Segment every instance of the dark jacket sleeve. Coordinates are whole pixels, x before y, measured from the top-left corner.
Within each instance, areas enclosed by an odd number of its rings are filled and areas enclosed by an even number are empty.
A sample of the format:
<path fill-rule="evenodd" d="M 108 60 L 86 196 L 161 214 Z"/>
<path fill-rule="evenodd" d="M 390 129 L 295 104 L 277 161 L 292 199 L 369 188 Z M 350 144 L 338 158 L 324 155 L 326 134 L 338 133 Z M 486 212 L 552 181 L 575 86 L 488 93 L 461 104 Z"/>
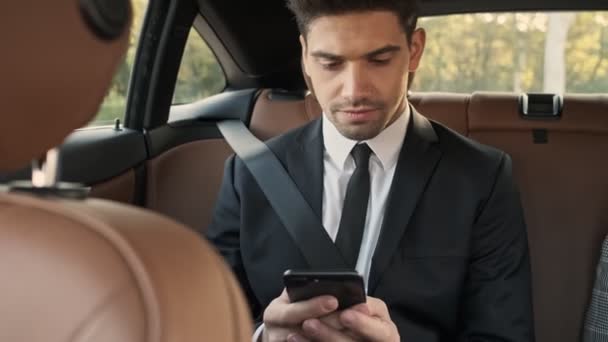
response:
<path fill-rule="evenodd" d="M 206 231 L 206 235 L 209 240 L 216 248 L 224 258 L 229 265 L 236 276 L 245 294 L 251 309 L 252 315 L 256 321 L 261 320 L 260 306 L 252 290 L 245 271 L 241 255 L 241 243 L 240 239 L 241 221 L 241 205 L 238 193 L 235 188 L 235 171 L 236 157 L 233 155 L 226 160 L 223 178 L 211 223 Z"/>
<path fill-rule="evenodd" d="M 461 319 L 463 330 L 460 335 L 460 341 L 506 341 L 519 342 L 534 341 L 533 314 L 531 292 L 531 275 L 526 226 L 518 192 L 512 177 L 510 156 L 504 154 L 500 163 L 491 192 L 482 206 L 473 228 L 471 258 L 464 296 Z"/>

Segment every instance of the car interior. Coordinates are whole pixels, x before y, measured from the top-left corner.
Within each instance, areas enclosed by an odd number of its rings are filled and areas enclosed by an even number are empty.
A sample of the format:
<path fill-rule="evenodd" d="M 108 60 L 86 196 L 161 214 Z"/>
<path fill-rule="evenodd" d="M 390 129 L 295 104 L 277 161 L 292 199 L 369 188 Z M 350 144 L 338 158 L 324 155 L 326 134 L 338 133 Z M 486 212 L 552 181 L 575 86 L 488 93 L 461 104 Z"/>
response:
<path fill-rule="evenodd" d="M 164 297 L 166 307 L 156 312 L 153 335 L 181 329 L 170 317 L 180 305 L 189 305 L 193 294 L 222 314 L 214 317 L 208 307 L 193 308 L 185 314 L 199 315 L 198 324 L 210 320 L 196 333 L 205 334 L 217 328 L 235 340 L 251 332 L 243 311 L 239 290 L 224 287 L 229 276 L 201 238 L 211 218 L 226 159 L 233 153 L 216 126 L 222 120 L 241 120 L 258 139 L 266 140 L 319 118 L 323 112 L 303 77 L 297 27 L 283 0 L 252 1 L 240 0 L 149 0 L 130 78 L 124 118 L 112 125 L 89 127 L 73 131 L 61 145 L 60 180 L 89 186 L 89 199 L 81 203 L 60 203 L 9 196 L 0 198 L 0 215 L 13 205 L 23 208 L 21 213 L 0 216 L 0 224 L 12 223 L 8 236 L 13 242 L 0 238 L 0 269 L 36 275 L 17 277 L 7 284 L 0 283 L 0 294 L 30 283 L 47 283 L 65 272 L 78 272 L 82 283 L 63 288 L 61 297 L 40 299 L 45 305 L 76 314 L 91 308 L 72 308 L 64 298 L 71 292 L 105 295 L 117 289 L 107 281 L 143 276 L 147 282 L 162 284 L 189 296 Z M 471 92 L 420 92 L 413 88 L 407 97 L 418 112 L 473 140 L 501 149 L 510 155 L 525 214 L 532 265 L 534 318 L 537 342 L 579 341 L 590 299 L 601 247 L 608 233 L 608 163 L 602 155 L 608 152 L 608 87 L 603 94 L 503 92 L 479 90 Z M 0 184 L 30 178 L 29 160 L 59 143 L 66 131 L 49 138 L 51 121 L 65 121 L 68 130 L 84 125 L 81 117 L 68 123 L 69 112 L 90 110 L 92 102 L 82 103 L 86 97 L 100 101 L 101 89 L 83 88 L 85 84 L 108 85 L 101 73 L 110 71 L 89 64 L 74 72 L 92 76 L 66 79 L 79 86 L 64 91 L 61 98 L 36 84 L 43 100 L 31 102 L 24 97 L 16 103 L 6 102 L 18 124 L 9 127 L 17 135 L 0 138 L 0 150 L 3 156 L 23 156 L 0 174 Z M 180 67 L 191 28 L 203 38 L 221 66 L 227 81 L 221 93 L 185 104 L 172 104 Z M 550 11 L 608 11 L 607 1 L 529 0 L 524 1 L 420 0 L 421 17 L 471 13 Z M 52 83 L 67 70 L 85 60 L 76 53 L 57 70 L 62 74 L 45 73 L 53 58 L 48 42 L 87 40 L 68 29 L 47 37 L 28 32 L 37 49 L 23 53 L 43 59 L 42 68 L 27 72 L 43 72 L 48 86 L 61 87 L 67 82 Z M 128 241 L 133 251 L 122 251 L 127 242 L 113 243 L 113 260 L 101 262 L 97 253 L 110 254 L 88 233 L 68 231 L 68 224 L 111 229 L 110 237 Z M 11 247 L 29 237 L 16 232 L 44 223 L 50 227 L 64 226 L 63 241 L 39 231 L 37 241 L 11 254 Z M 130 298 L 114 297 L 117 304 L 134 306 L 118 309 L 143 319 L 131 310 L 149 310 L 147 301 L 146 293 L 122 292 Z M 61 251 L 67 266 L 50 273 L 41 254 L 38 261 L 30 258 L 39 248 Z M 24 302 L 18 297 L 0 308 L 0 341 L 15 331 L 9 328 L 9 319 Z M 46 4 L 35 20 L 52 24 L 44 11 L 56 11 L 59 17 L 70 11 Z M 139 272 L 129 263 L 133 252 L 146 271 Z M 2 24 L 2 36 L 17 38 L 18 32 L 8 32 L 11 24 Z M 10 93 L 6 80 L 0 80 L 1 93 Z M 22 148 L 25 142 L 35 144 L 37 150 Z M 10 5 L 6 11 L 24 10 L 18 5 Z M 64 105 L 45 106 L 58 99 Z M 35 61 L 15 59 L 16 65 Z M 19 105 L 29 103 L 37 105 L 24 108 Z M 222 319 L 234 326 L 222 326 Z M 115 60 L 105 55 L 106 63 Z M 78 218 L 65 213 L 79 213 Z M 11 323 L 13 329 L 24 328 Z"/>

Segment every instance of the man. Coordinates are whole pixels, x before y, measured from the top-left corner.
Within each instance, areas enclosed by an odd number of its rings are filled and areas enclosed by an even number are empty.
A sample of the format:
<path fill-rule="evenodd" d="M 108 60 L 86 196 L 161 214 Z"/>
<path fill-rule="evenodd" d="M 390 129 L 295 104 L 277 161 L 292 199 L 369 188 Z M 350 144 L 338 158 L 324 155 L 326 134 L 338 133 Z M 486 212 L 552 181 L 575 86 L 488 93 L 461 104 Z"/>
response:
<path fill-rule="evenodd" d="M 323 111 L 323 118 L 268 142 L 270 148 L 285 167 L 310 205 L 322 221 L 324 227 L 310 227 L 311 232 L 322 231 L 326 239 L 331 239 L 350 265 L 364 276 L 368 293 L 367 303 L 338 312 L 336 298 L 325 296 L 292 304 L 282 287 L 281 275 L 285 270 L 307 268 L 306 262 L 252 176 L 238 157 L 228 159 L 214 218 L 207 234 L 233 268 L 246 292 L 254 314 L 262 324 L 258 330 L 263 341 L 518 341 L 533 341 L 529 254 L 521 205 L 512 179 L 510 158 L 500 151 L 478 144 L 426 119 L 409 106 L 406 96 L 409 73 L 417 69 L 424 49 L 425 31 L 415 28 L 416 14 L 414 2 L 410 0 L 288 0 L 288 6 L 295 14 L 299 26 L 304 69 Z M 356 245 L 354 253 L 343 240 Z"/>

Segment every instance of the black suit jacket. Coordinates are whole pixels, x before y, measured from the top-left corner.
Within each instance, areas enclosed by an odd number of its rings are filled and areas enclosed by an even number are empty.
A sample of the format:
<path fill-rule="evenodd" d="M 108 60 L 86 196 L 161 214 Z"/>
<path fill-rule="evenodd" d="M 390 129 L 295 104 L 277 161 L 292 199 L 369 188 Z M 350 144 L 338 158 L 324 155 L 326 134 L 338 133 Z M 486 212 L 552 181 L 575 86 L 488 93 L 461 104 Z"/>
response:
<path fill-rule="evenodd" d="M 472 141 L 413 111 L 407 133 L 398 161 L 379 239 L 373 258 L 367 294 L 384 300 L 403 341 L 419 342 L 434 341 L 533 341 L 530 266 L 526 230 L 518 193 L 512 179 L 510 157 L 504 153 Z M 283 290 L 282 273 L 287 269 L 306 269 L 308 265 L 244 164 L 238 157 L 232 156 L 226 161 L 224 177 L 212 222 L 207 231 L 207 236 L 230 264 L 245 291 L 254 315 L 259 321 L 265 307 Z M 267 144 L 287 170 L 314 211 L 321 217 L 323 182 L 323 146 L 321 119 L 271 140 Z M 322 227 L 309 227 L 316 230 L 330 239 Z"/>

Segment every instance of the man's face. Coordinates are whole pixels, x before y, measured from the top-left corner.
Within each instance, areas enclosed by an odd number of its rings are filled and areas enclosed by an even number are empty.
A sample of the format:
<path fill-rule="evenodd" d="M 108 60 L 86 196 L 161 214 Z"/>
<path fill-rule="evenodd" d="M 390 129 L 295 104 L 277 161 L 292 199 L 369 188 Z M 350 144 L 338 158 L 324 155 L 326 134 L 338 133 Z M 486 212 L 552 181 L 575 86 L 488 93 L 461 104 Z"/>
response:
<path fill-rule="evenodd" d="M 303 54 L 304 70 L 311 80 L 315 95 L 328 118 L 337 128 L 342 135 L 353 140 L 366 140 L 376 136 L 402 113 L 407 103 L 406 99 L 408 72 L 416 70 L 424 48 L 425 34 L 423 30 L 417 30 L 409 43 L 397 16 L 389 11 L 369 11 L 363 12 L 319 17 L 309 24 L 307 37 L 300 37 Z"/>

